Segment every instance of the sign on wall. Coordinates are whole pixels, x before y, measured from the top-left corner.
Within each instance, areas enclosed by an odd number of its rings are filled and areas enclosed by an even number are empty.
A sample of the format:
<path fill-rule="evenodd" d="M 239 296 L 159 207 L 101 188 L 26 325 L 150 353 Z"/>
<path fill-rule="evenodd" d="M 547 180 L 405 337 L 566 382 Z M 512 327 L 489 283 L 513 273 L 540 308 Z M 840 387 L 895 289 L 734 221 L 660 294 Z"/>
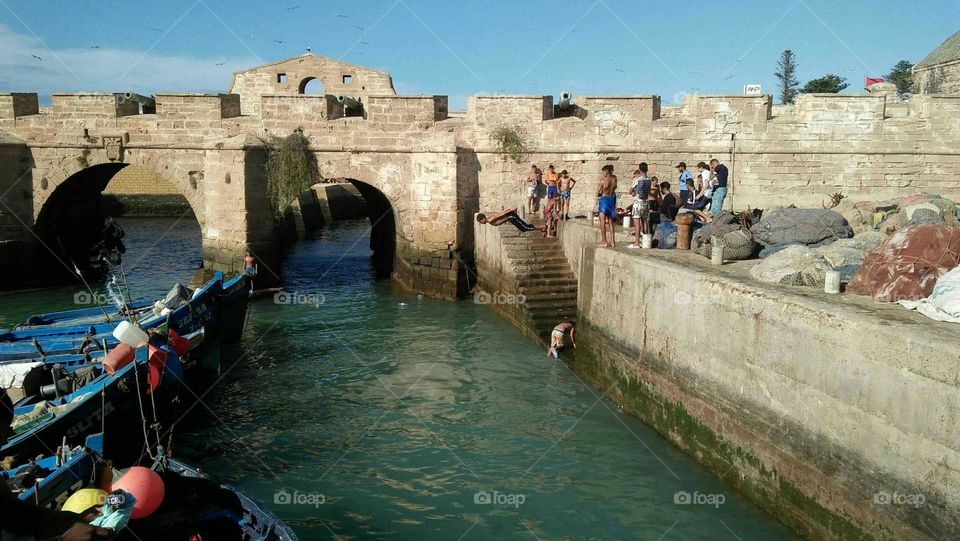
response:
<path fill-rule="evenodd" d="M 744 95 L 749 96 L 757 96 L 762 95 L 761 84 L 744 84 Z"/>

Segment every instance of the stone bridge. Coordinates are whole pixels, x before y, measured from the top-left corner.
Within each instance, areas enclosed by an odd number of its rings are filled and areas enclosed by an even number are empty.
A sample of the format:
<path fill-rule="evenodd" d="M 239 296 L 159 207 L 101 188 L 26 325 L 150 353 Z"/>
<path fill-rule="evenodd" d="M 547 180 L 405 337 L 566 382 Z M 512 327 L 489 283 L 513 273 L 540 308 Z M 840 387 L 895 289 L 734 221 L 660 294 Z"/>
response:
<path fill-rule="evenodd" d="M 471 96 L 465 112 L 449 112 L 446 96 L 397 96 L 389 74 L 309 54 L 237 73 L 226 94 L 155 94 L 155 107 L 145 107 L 118 94 L 88 93 L 53 94 L 51 107 L 40 107 L 36 93 L 0 93 L 0 246 L 4 260 L 22 270 L 28 250 L 53 243 L 52 231 L 68 231 L 72 201 L 102 190 L 114 173 L 131 164 L 151 169 L 176 185 L 190 204 L 201 227 L 204 265 L 210 269 L 237 270 L 247 247 L 270 269 L 280 268 L 271 201 L 267 200 L 262 137 L 304 129 L 325 178 L 345 178 L 356 184 L 371 208 L 374 246 L 393 248 L 394 276 L 408 288 L 442 298 L 461 297 L 474 282 L 468 271 L 473 259 L 473 213 L 523 204 L 522 180 L 531 163 L 568 170 L 582 184 L 574 193 L 573 212 L 584 215 L 596 204 L 592 194 L 599 169 L 607 163 L 615 165 L 624 193 L 635 164 L 646 160 L 660 180 L 674 180 L 677 161 L 690 164 L 716 157 L 730 166 L 732 181 L 728 202 L 738 207 L 797 204 L 817 206 L 837 190 L 855 200 L 895 197 L 926 191 L 960 197 L 956 174 L 960 161 L 960 96 L 916 95 L 908 102 L 883 94 L 801 95 L 794 106 L 774 106 L 770 96 L 687 96 L 679 106 L 665 107 L 658 96 L 577 96 L 573 108 L 560 111 L 551 96 Z M 522 164 L 508 160 L 489 135 L 502 125 L 516 130 L 527 143 Z M 344 95 L 362 102 L 362 110 L 344 108 L 335 96 Z M 316 83 L 324 86 L 320 94 L 307 94 Z M 18 280 L 8 272 L 8 285 Z"/>

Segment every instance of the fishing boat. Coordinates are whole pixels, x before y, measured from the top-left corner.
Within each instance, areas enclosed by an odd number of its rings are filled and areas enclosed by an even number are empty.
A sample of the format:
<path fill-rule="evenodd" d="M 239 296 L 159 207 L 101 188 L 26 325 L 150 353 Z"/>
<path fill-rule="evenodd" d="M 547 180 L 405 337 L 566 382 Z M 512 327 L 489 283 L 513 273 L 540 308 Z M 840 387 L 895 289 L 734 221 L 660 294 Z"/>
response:
<path fill-rule="evenodd" d="M 72 448 L 61 446 L 56 453 L 26 462 L 3 472 L 3 476 L 10 489 L 23 501 L 32 502 L 47 508 L 58 509 L 71 494 L 83 486 L 86 481 L 94 477 L 99 457 L 103 450 L 103 435 L 98 433 L 86 437 L 83 445 Z"/>
<path fill-rule="evenodd" d="M 224 291 L 222 274 L 218 273 L 214 278 L 195 291 L 186 302 L 172 310 L 166 309 L 156 313 L 152 310 L 145 313 L 137 322 L 140 327 L 146 330 L 165 326 L 184 336 L 205 328 L 208 340 L 225 335 L 225 343 L 238 341 L 242 332 L 247 307 L 246 296 L 237 294 L 240 289 L 236 279 L 231 280 L 230 290 Z M 54 355 L 79 354 L 112 348 L 117 342 L 112 333 L 120 321 L 66 325 L 70 319 L 60 316 L 61 325 L 49 325 L 25 327 L 0 333 L 0 361 L 21 360 Z M 228 323 L 225 332 L 220 323 L 222 319 Z M 245 277 L 239 277 L 241 286 L 247 283 Z M 44 316 L 31 316 L 31 320 Z"/>
<path fill-rule="evenodd" d="M 116 540 L 160 541 L 187 541 L 199 539 L 210 541 L 297 541 L 297 535 L 265 506 L 231 487 L 217 482 L 185 462 L 160 456 L 147 466 L 156 473 L 163 485 L 163 496 L 155 511 L 145 517 L 131 520 L 116 535 Z M 51 510 L 60 510 L 73 494 L 80 490 L 94 488 L 109 492 L 125 473 L 113 469 L 103 453 L 103 434 L 92 434 L 86 438 L 82 446 L 61 446 L 54 452 L 2 472 L 8 486 L 21 500 Z"/>
<path fill-rule="evenodd" d="M 8 456 L 27 458 L 51 452 L 65 441 L 70 445 L 77 445 L 89 434 L 103 431 L 107 424 L 117 429 L 109 432 L 129 436 L 125 429 L 149 415 L 152 422 L 158 422 L 177 395 L 182 374 L 179 356 L 171 347 L 164 345 L 139 348 L 134 352 L 132 361 L 110 374 L 103 364 L 90 364 L 81 368 L 86 370 L 81 380 L 76 373 L 67 375 L 66 381 L 77 380 L 82 384 L 70 392 L 62 393 L 62 380 L 44 387 L 40 393 L 27 396 L 14 404 L 13 432 L 9 440 L 0 450 L 0 458 Z M 131 447 L 118 440 L 116 449 Z"/>

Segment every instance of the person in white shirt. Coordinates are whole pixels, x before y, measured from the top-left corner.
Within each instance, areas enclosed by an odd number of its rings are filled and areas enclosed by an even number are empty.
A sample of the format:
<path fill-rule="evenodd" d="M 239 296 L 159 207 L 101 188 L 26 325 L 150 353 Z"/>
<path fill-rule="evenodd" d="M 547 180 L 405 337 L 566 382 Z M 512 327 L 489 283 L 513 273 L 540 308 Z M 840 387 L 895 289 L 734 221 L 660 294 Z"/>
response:
<path fill-rule="evenodd" d="M 704 197 L 710 199 L 712 195 L 713 188 L 710 177 L 711 173 L 709 165 L 702 161 L 697 164 L 698 171 L 697 180 L 697 191 L 696 198 Z M 705 210 L 709 209 L 709 204 L 703 209 Z"/>

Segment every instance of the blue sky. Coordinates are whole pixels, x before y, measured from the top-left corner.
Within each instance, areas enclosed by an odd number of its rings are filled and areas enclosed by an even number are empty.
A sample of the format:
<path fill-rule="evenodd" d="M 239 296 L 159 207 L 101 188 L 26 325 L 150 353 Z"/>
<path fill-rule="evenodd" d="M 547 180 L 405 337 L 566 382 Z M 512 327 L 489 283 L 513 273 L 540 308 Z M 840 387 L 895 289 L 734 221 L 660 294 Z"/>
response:
<path fill-rule="evenodd" d="M 488 1 L 392 0 L 314 1 L 302 0 L 165 0 L 152 2 L 93 0 L 0 0 L 0 91 L 35 91 L 45 96 L 54 91 L 226 91 L 232 71 L 301 54 L 310 46 L 314 53 L 391 72 L 400 94 L 449 94 L 453 108 L 463 108 L 470 93 L 556 94 L 569 89 L 576 95 L 617 94 L 658 94 L 667 103 L 677 102 L 684 93 L 742 93 L 743 83 L 761 83 L 765 93 L 775 93 L 774 73 L 779 52 L 790 47 L 798 56 L 800 82 L 832 72 L 849 78 L 851 91 L 861 91 L 863 76 L 882 76 L 900 58 L 916 62 L 960 28 L 960 12 L 955 1 L 909 1 L 771 0 L 659 2 L 616 0 Z"/>

